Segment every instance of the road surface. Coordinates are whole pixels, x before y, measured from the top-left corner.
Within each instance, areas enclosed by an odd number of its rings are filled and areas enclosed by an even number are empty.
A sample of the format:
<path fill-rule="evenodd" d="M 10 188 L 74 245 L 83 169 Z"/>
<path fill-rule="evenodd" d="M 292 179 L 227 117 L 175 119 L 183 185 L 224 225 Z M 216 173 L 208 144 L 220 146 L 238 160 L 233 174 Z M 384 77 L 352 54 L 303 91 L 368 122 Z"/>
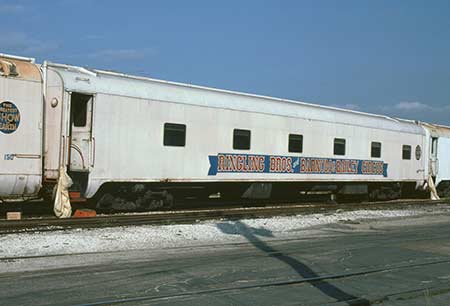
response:
<path fill-rule="evenodd" d="M 245 242 L 205 245 L 198 247 L 174 247 L 161 250 L 147 249 L 97 253 L 16 259 L 12 258 L 0 260 L 0 304 L 4 306 L 35 305 L 252 305 L 430 305 L 450 305 L 450 213 L 429 216 L 398 218 L 384 220 L 350 221 L 318 226 L 297 232 L 288 239 L 271 239 L 273 233 L 261 228 L 252 228 L 240 221 L 217 223 L 217 228 L 225 234 L 234 235 L 238 232 L 245 238 Z M 7 265 L 15 267 L 12 271 Z"/>

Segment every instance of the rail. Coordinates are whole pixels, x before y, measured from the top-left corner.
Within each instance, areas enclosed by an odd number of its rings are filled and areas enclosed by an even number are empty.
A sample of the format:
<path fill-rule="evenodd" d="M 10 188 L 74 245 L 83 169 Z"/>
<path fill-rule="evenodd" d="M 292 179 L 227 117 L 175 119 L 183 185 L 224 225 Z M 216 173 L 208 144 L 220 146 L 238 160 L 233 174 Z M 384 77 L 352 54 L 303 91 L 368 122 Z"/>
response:
<path fill-rule="evenodd" d="M 378 209 L 407 209 L 416 206 L 429 206 L 446 204 L 450 204 L 450 200 L 446 199 L 437 201 L 426 200 L 400 200 L 379 202 L 363 203 L 331 204 L 291 204 L 271 206 L 253 207 L 245 207 L 203 208 L 187 210 L 158 211 L 152 212 L 123 214 L 101 215 L 96 217 L 60 219 L 54 218 L 36 218 L 19 220 L 15 221 L 9 220 L 0 220 L 0 234 L 7 234 L 27 232 L 52 231 L 81 228 L 116 227 L 116 226 L 147 225 L 176 224 L 189 223 L 206 220 L 225 219 L 257 218 L 261 217 L 284 216 L 306 213 L 328 212 L 339 210 Z"/>

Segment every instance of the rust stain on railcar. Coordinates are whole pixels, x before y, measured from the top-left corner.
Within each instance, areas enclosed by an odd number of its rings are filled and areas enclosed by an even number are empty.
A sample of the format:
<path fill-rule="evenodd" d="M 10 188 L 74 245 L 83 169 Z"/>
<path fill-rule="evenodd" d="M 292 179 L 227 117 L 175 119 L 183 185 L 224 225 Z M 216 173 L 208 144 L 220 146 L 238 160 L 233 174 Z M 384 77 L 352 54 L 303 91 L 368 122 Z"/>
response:
<path fill-rule="evenodd" d="M 31 81 L 35 81 L 40 82 L 41 80 L 41 74 L 37 65 L 28 61 L 23 61 L 21 60 L 2 57 L 0 55 L 0 76 L 7 77 L 22 79 Z"/>
<path fill-rule="evenodd" d="M 441 125 L 433 124 L 422 122 L 422 125 L 427 128 L 430 132 L 431 136 L 436 137 L 445 137 L 450 138 L 450 127 Z"/>

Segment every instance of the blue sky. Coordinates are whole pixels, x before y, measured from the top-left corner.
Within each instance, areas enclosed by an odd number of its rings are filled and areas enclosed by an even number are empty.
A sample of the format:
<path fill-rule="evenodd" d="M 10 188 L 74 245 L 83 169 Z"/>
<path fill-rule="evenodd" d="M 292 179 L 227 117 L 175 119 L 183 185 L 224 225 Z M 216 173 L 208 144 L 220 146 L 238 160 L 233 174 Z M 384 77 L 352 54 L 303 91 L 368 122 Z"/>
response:
<path fill-rule="evenodd" d="M 450 125 L 450 1 L 383 0 L 373 1 L 366 0 L 256 1 L 170 1 L 108 1 L 104 0 L 16 1 L 0 0 L 0 52 L 34 57 L 39 61 L 46 59 L 51 61 L 112 70 L 170 80 L 292 99 Z"/>

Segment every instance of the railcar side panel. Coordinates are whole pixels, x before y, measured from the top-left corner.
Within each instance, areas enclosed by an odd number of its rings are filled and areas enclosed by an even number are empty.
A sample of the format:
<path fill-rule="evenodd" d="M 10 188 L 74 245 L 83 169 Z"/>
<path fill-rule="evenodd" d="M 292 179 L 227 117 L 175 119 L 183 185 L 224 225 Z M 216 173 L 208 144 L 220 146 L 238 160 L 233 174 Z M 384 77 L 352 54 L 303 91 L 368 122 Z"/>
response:
<path fill-rule="evenodd" d="M 96 147 L 95 152 L 95 165 L 90 172 L 87 196 L 93 196 L 102 183 L 114 181 L 121 182 L 131 181 L 142 182 L 178 182 L 189 181 L 193 182 L 242 181 L 311 181 L 324 182 L 328 181 L 369 182 L 424 181 L 424 160 L 421 155 L 418 159 L 414 156 L 416 147 L 424 148 L 424 136 L 420 134 L 406 133 L 312 120 L 225 109 L 221 109 L 103 94 L 96 94 L 96 110 L 94 114 Z M 273 172 L 255 172 L 237 171 L 211 173 L 211 158 L 217 157 L 219 153 L 247 156 L 266 156 L 266 163 L 270 163 L 270 156 L 285 156 L 297 159 L 304 157 L 313 160 L 327 159 L 332 161 L 355 160 L 360 163 L 364 161 L 376 161 L 386 167 L 385 172 L 375 175 L 309 172 L 299 173 Z M 186 142 L 185 147 L 163 146 L 164 123 L 186 124 Z M 251 145 L 249 150 L 233 150 L 233 132 L 235 128 L 251 130 Z M 303 135 L 303 153 L 288 153 L 288 137 L 290 133 Z M 346 139 L 346 155 L 337 157 L 333 151 L 333 142 L 336 137 Z M 382 146 L 381 158 L 371 158 L 371 141 L 381 142 Z M 402 145 L 411 146 L 411 156 L 409 160 L 402 160 Z"/>

